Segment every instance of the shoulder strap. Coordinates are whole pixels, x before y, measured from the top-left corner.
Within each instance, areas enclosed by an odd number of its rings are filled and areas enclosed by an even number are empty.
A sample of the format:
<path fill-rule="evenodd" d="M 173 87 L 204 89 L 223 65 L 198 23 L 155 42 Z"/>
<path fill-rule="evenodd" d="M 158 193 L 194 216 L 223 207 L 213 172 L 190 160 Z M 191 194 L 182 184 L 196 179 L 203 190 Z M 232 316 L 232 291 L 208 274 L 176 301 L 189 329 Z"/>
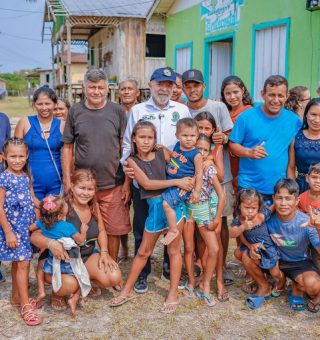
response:
<path fill-rule="evenodd" d="M 51 149 L 49 145 L 47 137 L 45 133 L 43 133 L 43 137 L 46 143 L 47 148 L 49 152 L 52 162 L 56 171 L 56 172 L 61 184 L 61 188 L 60 193 L 63 189 L 62 188 L 62 179 L 61 177 L 57 166 L 51 151 Z M 39 119 L 38 118 L 38 122 L 40 126 L 41 130 L 42 131 L 43 131 L 41 123 Z"/>

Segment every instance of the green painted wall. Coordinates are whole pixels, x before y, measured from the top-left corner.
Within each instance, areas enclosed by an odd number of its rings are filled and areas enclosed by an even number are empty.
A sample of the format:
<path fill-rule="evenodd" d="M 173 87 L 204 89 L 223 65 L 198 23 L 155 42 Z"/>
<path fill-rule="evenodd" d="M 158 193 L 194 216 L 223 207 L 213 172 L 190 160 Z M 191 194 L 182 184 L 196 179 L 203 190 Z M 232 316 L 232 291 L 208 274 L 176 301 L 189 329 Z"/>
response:
<path fill-rule="evenodd" d="M 242 78 L 249 89 L 251 88 L 252 66 L 252 37 L 253 25 L 290 17 L 289 47 L 288 54 L 288 76 L 289 86 L 304 85 L 308 86 L 311 90 L 313 96 L 316 96 L 316 86 L 318 81 L 320 81 L 320 11 L 309 12 L 305 8 L 306 0 L 245 0 L 243 5 L 240 10 L 240 22 L 239 27 L 220 31 L 209 36 L 205 36 L 205 22 L 200 20 L 200 6 L 198 5 L 168 17 L 166 24 L 167 39 L 166 44 L 167 65 L 174 67 L 174 53 L 176 45 L 193 41 L 193 67 L 204 71 L 204 42 L 205 38 L 217 36 L 227 33 L 234 32 L 234 73 Z"/>

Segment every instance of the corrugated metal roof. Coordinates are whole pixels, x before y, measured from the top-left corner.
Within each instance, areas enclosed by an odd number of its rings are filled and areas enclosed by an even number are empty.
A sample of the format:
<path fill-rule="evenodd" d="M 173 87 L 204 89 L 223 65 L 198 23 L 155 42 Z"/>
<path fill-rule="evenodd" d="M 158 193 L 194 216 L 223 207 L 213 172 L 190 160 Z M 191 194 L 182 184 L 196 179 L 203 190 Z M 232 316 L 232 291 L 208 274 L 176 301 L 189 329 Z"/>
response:
<path fill-rule="evenodd" d="M 154 0 L 61 0 L 65 8 L 70 16 L 97 16 L 120 17 L 127 17 L 142 18 L 146 18 L 148 14 L 155 2 Z"/>

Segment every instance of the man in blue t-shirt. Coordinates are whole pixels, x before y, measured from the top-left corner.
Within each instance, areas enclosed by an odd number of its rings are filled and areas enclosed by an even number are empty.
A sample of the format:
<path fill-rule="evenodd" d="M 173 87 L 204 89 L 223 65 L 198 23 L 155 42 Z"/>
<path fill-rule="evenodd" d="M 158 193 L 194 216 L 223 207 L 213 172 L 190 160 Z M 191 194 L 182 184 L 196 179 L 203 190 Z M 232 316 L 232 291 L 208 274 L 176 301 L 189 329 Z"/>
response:
<path fill-rule="evenodd" d="M 305 308 L 305 303 L 302 296 L 304 292 L 313 298 L 308 302 L 308 311 L 315 312 L 319 309 L 320 301 L 320 274 L 316 266 L 312 261 L 310 254 L 310 244 L 314 247 L 319 254 L 320 252 L 320 220 L 319 216 L 309 216 L 299 211 L 297 207 L 299 200 L 299 188 L 296 182 L 290 179 L 280 179 L 276 184 L 274 191 L 274 203 L 275 213 L 267 222 L 268 230 L 272 239 L 278 248 L 280 257 L 279 266 L 283 273 L 288 277 L 293 280 L 293 286 L 292 293 L 289 293 L 289 303 L 292 310 L 301 310 Z M 258 287 L 257 295 L 250 296 L 246 301 L 248 307 L 254 309 L 258 308 L 269 295 L 270 297 L 271 289 L 261 269 L 254 261 L 261 256 L 256 254 L 260 244 L 252 244 L 250 250 L 250 255 L 243 253 L 242 260 L 245 268 L 257 283 Z"/>
<path fill-rule="evenodd" d="M 229 145 L 232 153 L 240 157 L 239 173 L 238 178 L 239 188 L 253 188 L 263 195 L 266 201 L 272 201 L 273 188 L 276 182 L 281 178 L 286 177 L 286 171 L 288 163 L 288 151 L 290 144 L 301 127 L 301 121 L 297 115 L 283 108 L 288 95 L 288 85 L 287 81 L 284 77 L 277 75 L 273 75 L 266 79 L 261 95 L 264 101 L 262 105 L 245 111 L 238 117 L 231 133 Z"/>

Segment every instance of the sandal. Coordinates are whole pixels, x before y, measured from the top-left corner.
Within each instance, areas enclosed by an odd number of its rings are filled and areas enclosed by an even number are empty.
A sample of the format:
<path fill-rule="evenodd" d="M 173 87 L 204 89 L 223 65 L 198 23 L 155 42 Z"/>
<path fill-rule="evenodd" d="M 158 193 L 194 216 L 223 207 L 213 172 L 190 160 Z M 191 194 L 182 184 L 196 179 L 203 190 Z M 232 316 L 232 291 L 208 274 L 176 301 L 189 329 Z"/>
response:
<path fill-rule="evenodd" d="M 234 281 L 234 275 L 226 271 L 223 274 L 224 281 L 224 285 L 227 286 L 233 285 Z"/>
<path fill-rule="evenodd" d="M 30 298 L 29 301 L 30 304 L 32 305 L 33 309 L 40 309 L 42 308 L 44 304 L 43 300 L 39 301 L 35 300 L 37 299 Z"/>
<path fill-rule="evenodd" d="M 188 284 L 188 282 L 186 282 L 183 289 L 183 295 L 189 298 L 194 298 L 195 296 L 195 289 L 193 287 L 189 287 Z"/>
<path fill-rule="evenodd" d="M 306 309 L 306 305 L 304 297 L 298 296 L 296 296 L 292 295 L 292 291 L 291 289 L 288 293 L 289 299 L 289 305 L 290 309 L 294 310 L 295 311 L 302 311 Z"/>
<path fill-rule="evenodd" d="M 282 289 L 280 289 L 274 288 L 271 293 L 272 296 L 275 297 L 280 297 L 284 290 Z"/>
<path fill-rule="evenodd" d="M 318 313 L 319 309 L 320 309 L 319 304 L 320 303 L 315 303 L 311 300 L 309 300 L 307 304 L 307 310 L 312 313 Z"/>
<path fill-rule="evenodd" d="M 254 281 L 251 283 L 242 285 L 241 290 L 247 294 L 255 294 L 257 292 L 258 288 L 258 287 L 255 281 Z"/>
<path fill-rule="evenodd" d="M 120 295 L 112 299 L 109 304 L 110 307 L 116 307 L 120 306 L 133 299 L 137 297 L 137 295 L 133 294 L 135 295 L 127 296 L 120 296 Z"/>
<path fill-rule="evenodd" d="M 248 308 L 252 310 L 256 310 L 261 307 L 264 301 L 266 301 L 270 300 L 272 296 L 271 295 L 263 296 L 255 295 L 253 294 L 245 300 L 245 304 Z"/>
<path fill-rule="evenodd" d="M 25 304 L 21 309 L 21 316 L 26 325 L 31 326 L 35 326 L 41 324 L 43 320 L 42 319 L 41 317 L 36 314 L 31 304 Z M 31 307 L 30 308 L 26 310 L 27 307 Z"/>
<path fill-rule="evenodd" d="M 208 307 L 212 307 L 216 305 L 216 302 L 212 294 L 208 294 L 208 295 L 200 291 L 197 291 L 196 293 L 199 298 L 204 299 L 208 306 Z"/>
<path fill-rule="evenodd" d="M 51 307 L 56 311 L 62 311 L 67 309 L 68 307 L 66 302 L 64 298 L 62 297 L 58 297 L 52 296 L 51 299 Z"/>
<path fill-rule="evenodd" d="M 217 294 L 217 300 L 220 302 L 225 302 L 229 301 L 229 294 L 227 290 L 222 290 L 224 291 L 218 291 Z"/>
<path fill-rule="evenodd" d="M 176 310 L 178 305 L 178 301 L 174 301 L 176 302 L 164 302 L 164 303 L 161 309 L 160 310 L 161 313 L 167 314 L 174 313 Z"/>

